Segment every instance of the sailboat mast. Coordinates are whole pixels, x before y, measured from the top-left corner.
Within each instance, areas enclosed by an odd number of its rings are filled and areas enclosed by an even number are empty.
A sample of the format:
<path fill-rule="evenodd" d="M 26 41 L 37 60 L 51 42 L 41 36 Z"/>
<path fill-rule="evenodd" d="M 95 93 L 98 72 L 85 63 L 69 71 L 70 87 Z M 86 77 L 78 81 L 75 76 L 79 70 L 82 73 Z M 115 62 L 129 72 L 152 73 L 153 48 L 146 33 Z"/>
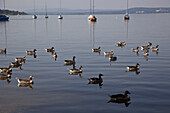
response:
<path fill-rule="evenodd" d="M 60 1 L 60 16 L 61 14 L 61 0 Z"/>
<path fill-rule="evenodd" d="M 47 17 L 47 1 L 45 0 L 45 5 L 46 15 Z"/>
<path fill-rule="evenodd" d="M 4 1 L 4 10 L 5 8 L 5 0 Z"/>
<path fill-rule="evenodd" d="M 91 14 L 91 0 L 90 1 L 90 16 Z"/>
<path fill-rule="evenodd" d="M 94 0 L 93 1 L 93 16 L 94 14 Z"/>
<path fill-rule="evenodd" d="M 127 5 L 126 14 L 128 14 L 128 0 L 127 1 Z"/>

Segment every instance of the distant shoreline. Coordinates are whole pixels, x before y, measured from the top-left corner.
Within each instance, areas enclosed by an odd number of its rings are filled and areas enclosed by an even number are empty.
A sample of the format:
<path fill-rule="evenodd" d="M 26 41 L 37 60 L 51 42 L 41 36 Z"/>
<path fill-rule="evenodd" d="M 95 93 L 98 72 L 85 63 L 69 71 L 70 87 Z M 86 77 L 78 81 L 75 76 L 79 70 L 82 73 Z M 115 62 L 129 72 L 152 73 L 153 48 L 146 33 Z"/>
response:
<path fill-rule="evenodd" d="M 163 7 L 151 8 L 141 7 L 137 7 L 135 8 L 129 8 L 128 10 L 129 14 L 149 14 L 166 13 L 170 13 L 170 7 Z M 89 15 L 89 9 L 75 9 L 77 10 L 63 8 L 62 10 L 62 14 L 65 15 Z M 26 10 L 22 12 L 9 10 L 1 10 L 0 8 L 0 14 L 11 15 L 32 15 L 34 14 L 32 9 L 30 10 Z M 125 8 L 124 10 L 108 10 L 110 9 L 106 10 L 96 9 L 95 12 L 95 14 L 103 14 L 101 15 L 110 14 L 125 14 L 126 12 Z M 59 15 L 60 13 L 58 8 L 56 9 L 48 9 L 48 15 Z M 36 9 L 36 15 L 45 15 L 45 13 L 44 9 Z"/>

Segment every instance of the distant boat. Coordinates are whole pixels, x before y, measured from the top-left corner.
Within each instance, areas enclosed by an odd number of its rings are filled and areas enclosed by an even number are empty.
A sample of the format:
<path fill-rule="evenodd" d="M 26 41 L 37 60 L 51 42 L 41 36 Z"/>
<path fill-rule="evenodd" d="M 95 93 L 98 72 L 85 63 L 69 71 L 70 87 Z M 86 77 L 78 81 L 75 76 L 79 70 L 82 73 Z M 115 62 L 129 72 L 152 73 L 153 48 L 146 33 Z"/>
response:
<path fill-rule="evenodd" d="M 97 19 L 94 15 L 94 0 L 93 1 L 93 16 L 91 13 L 91 0 L 90 1 L 90 16 L 88 18 L 89 22 L 90 21 L 96 22 L 97 20 Z"/>
<path fill-rule="evenodd" d="M 63 19 L 62 15 L 61 14 L 61 0 L 60 1 L 60 16 L 59 14 L 58 19 Z"/>
<path fill-rule="evenodd" d="M 5 15 L 0 15 L 0 21 L 8 21 L 9 19 L 9 17 Z M 4 1 L 4 11 L 5 9 L 5 0 Z"/>
<path fill-rule="evenodd" d="M 8 21 L 9 19 L 9 17 L 5 15 L 0 15 L 0 21 Z"/>
<path fill-rule="evenodd" d="M 128 0 L 127 0 L 127 4 L 126 15 L 124 16 L 124 20 L 129 20 L 130 18 L 128 14 Z"/>
<path fill-rule="evenodd" d="M 34 1 L 34 15 L 32 17 L 33 19 L 37 19 L 37 17 L 35 13 L 35 0 Z"/>
<path fill-rule="evenodd" d="M 45 12 L 46 10 L 45 15 L 46 20 L 48 18 L 47 11 L 47 1 L 45 1 Z"/>

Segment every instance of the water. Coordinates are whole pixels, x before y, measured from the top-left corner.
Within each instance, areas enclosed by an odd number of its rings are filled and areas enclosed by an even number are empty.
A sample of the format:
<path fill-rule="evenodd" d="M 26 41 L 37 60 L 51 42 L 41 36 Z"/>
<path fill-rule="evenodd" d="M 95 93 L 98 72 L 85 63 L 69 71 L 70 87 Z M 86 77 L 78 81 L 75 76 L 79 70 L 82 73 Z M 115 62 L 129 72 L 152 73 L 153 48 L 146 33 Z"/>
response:
<path fill-rule="evenodd" d="M 170 44 L 169 46 L 170 38 L 170 22 L 169 24 L 170 14 L 144 14 L 142 15 L 130 15 L 131 19 L 127 22 L 123 20 L 123 15 L 97 15 L 98 21 L 95 23 L 91 23 L 87 21 L 88 15 L 64 15 L 64 19 L 59 21 L 56 16 L 49 16 L 49 19 L 45 20 L 43 16 L 38 16 L 38 20 L 32 20 L 30 16 L 11 16 L 9 22 L 0 22 L 0 49 L 7 48 L 7 54 L 0 54 L 0 67 L 6 67 L 17 57 L 21 57 L 26 56 L 26 63 L 22 65 L 22 71 L 18 68 L 13 68 L 12 76 L 9 83 L 5 80 L 0 80 L 0 113 L 37 113 L 41 112 L 44 113 L 51 112 L 66 113 L 70 112 L 75 113 L 111 113 L 115 112 L 124 113 L 124 112 L 131 113 L 149 113 L 169 113 L 169 107 L 170 93 L 169 89 L 170 85 Z M 110 99 L 109 95 L 121 93 L 124 93 L 125 89 L 132 93 L 130 95 L 131 101 L 127 108 L 124 103 L 120 104 L 116 103 L 107 103 Z M 147 59 L 142 54 L 141 49 L 138 57 L 135 53 L 131 52 L 131 48 L 146 45 L 148 41 L 152 42 L 153 46 L 160 45 L 160 48 L 158 53 L 150 51 Z M 76 68 L 81 65 L 84 67 L 82 75 L 69 75 L 69 69 L 73 66 L 64 66 L 64 59 L 71 59 L 75 55 L 76 57 Z M 26 87 L 19 87 L 16 78 L 27 78 L 31 75 L 35 76 L 34 80 L 33 89 Z M 98 77 L 99 72 L 103 74 L 103 82 L 101 87 L 97 84 L 88 84 L 88 78 Z M 140 65 L 139 75 L 133 72 L 125 72 L 128 65 L 134 65 L 138 62 Z M 111 51 L 113 48 L 114 54 L 118 59 L 114 62 L 109 62 L 109 59 L 103 55 L 103 51 Z M 51 53 L 46 53 L 44 48 L 51 48 L 53 45 L 58 56 L 56 61 L 52 58 Z M 26 55 L 25 50 L 37 49 L 37 57 Z M 120 41 L 126 41 L 127 45 L 124 48 L 116 47 L 115 44 Z M 96 48 L 100 45 L 102 51 L 100 54 L 91 52 L 91 48 Z"/>

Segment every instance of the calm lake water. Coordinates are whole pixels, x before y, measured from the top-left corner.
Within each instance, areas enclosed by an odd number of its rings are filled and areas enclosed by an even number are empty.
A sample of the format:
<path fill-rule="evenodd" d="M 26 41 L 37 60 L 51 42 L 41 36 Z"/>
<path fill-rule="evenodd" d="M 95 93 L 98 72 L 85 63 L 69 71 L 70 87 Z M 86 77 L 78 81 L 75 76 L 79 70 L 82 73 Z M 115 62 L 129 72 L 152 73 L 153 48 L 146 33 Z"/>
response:
<path fill-rule="evenodd" d="M 38 20 L 34 20 L 29 16 L 10 16 L 9 22 L 0 22 L 0 49 L 7 48 L 7 54 L 0 54 L 0 67 L 7 67 L 17 57 L 21 57 L 26 56 L 26 62 L 22 64 L 22 71 L 18 68 L 14 68 L 10 80 L 0 80 L 0 113 L 50 113 L 126 113 L 169 113 L 170 87 L 170 21 L 170 14 L 143 14 L 141 15 L 130 15 L 131 18 L 129 22 L 123 20 L 123 15 L 97 15 L 98 20 L 96 23 L 92 23 L 87 20 L 88 15 L 64 15 L 64 19 L 59 21 L 56 16 L 49 16 L 49 19 L 44 19 L 44 16 L 38 16 Z M 127 108 L 124 103 L 107 103 L 110 99 L 109 95 L 124 93 L 125 89 L 131 92 L 129 105 Z M 143 51 L 139 50 L 139 55 L 131 51 L 131 48 L 146 45 L 148 41 L 152 42 L 152 46 L 160 45 L 158 53 L 150 51 L 147 59 L 142 54 Z M 83 66 L 83 73 L 80 75 L 70 75 L 69 70 L 73 66 L 64 66 L 64 59 L 72 59 L 73 56 L 76 56 L 76 68 L 81 65 Z M 26 87 L 19 87 L 16 78 L 27 78 L 31 75 L 35 76 L 34 80 L 33 89 Z M 94 77 L 98 77 L 99 73 L 103 74 L 103 83 L 102 87 L 97 84 L 88 84 L 88 78 Z M 126 72 L 126 66 L 135 64 L 140 63 L 140 69 L 138 75 L 134 72 Z M 109 62 L 108 57 L 104 57 L 103 51 L 110 51 L 114 49 L 114 56 L 117 56 L 117 61 Z M 46 53 L 44 49 L 54 47 L 58 56 L 56 61 L 53 59 L 51 53 Z M 37 57 L 26 55 L 25 50 L 37 49 Z M 114 46 L 118 41 L 126 41 L 126 46 L 122 48 Z M 96 48 L 101 45 L 101 54 L 93 53 L 90 49 Z"/>

